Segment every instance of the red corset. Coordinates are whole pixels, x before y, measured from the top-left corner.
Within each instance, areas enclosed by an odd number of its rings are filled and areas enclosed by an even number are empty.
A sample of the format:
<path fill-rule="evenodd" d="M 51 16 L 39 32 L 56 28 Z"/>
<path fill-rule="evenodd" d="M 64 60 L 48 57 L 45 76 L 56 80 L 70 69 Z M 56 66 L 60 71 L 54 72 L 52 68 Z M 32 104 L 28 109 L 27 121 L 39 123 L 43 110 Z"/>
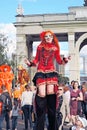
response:
<path fill-rule="evenodd" d="M 60 56 L 60 53 L 57 48 L 53 43 L 51 44 L 49 43 L 43 44 L 42 43 L 38 46 L 36 56 L 34 60 L 33 61 L 34 64 L 38 64 L 38 68 L 37 66 L 38 71 L 47 72 L 54 71 L 55 70 L 54 63 L 55 58 L 56 60 L 59 64 L 62 64 L 62 60 Z"/>

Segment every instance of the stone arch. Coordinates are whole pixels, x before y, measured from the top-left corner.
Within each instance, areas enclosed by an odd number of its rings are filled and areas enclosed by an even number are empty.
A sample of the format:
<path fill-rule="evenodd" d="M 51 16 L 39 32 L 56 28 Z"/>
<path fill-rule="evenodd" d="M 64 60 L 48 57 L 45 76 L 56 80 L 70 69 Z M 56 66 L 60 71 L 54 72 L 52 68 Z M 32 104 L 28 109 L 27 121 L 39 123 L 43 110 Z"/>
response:
<path fill-rule="evenodd" d="M 81 35 L 76 43 L 76 48 L 75 46 L 76 50 L 76 57 L 78 65 L 77 69 L 78 67 L 78 70 L 79 76 L 77 77 L 81 78 L 80 75 L 80 54 L 79 56 L 80 51 L 83 46 L 87 45 L 87 33 L 83 33 L 85 34 Z M 78 80 L 81 82 L 81 79 Z"/>
<path fill-rule="evenodd" d="M 57 34 L 59 41 L 68 41 L 69 49 L 69 54 L 71 55 L 71 59 L 69 62 L 69 77 L 70 81 L 74 80 L 78 80 L 80 83 L 80 73 L 79 54 L 80 50 L 83 46 L 86 45 L 87 39 L 87 7 L 82 6 L 78 7 L 69 7 L 69 13 L 57 14 L 59 13 L 53 14 L 45 14 L 27 15 L 23 15 L 20 8 L 18 15 L 16 15 L 16 21 L 14 24 L 17 29 L 17 35 L 16 33 L 17 39 L 17 51 L 16 49 L 17 56 L 24 54 L 26 58 L 28 56 L 30 59 L 32 56 L 32 45 L 34 40 L 34 38 L 36 42 L 38 40 L 38 36 L 41 31 L 50 29 L 51 30 L 56 34 Z M 27 53 L 27 48 L 28 46 L 29 52 L 30 53 Z M 21 61 L 22 65 L 24 62 L 22 62 L 24 60 L 21 60 Z M 27 47 L 26 45 L 26 40 L 27 41 Z M 84 41 L 86 43 L 84 44 Z M 19 49 L 22 48 L 24 49 Z M 32 73 L 31 74 L 32 76 Z"/>
<path fill-rule="evenodd" d="M 76 43 L 76 49 L 79 55 L 79 52 L 81 48 L 80 47 L 82 43 L 83 43 L 86 38 L 87 40 L 87 33 L 85 33 L 81 36 L 80 37 Z M 85 45 L 85 44 L 84 43 L 84 45 Z"/>

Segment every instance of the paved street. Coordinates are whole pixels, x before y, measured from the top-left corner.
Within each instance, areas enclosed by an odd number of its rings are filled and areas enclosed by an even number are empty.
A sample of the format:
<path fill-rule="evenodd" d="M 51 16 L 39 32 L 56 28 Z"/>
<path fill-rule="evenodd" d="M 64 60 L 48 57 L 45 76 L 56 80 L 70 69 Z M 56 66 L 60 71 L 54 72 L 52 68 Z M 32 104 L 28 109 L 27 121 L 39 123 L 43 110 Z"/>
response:
<path fill-rule="evenodd" d="M 18 130 L 23 130 L 24 128 L 24 119 L 23 121 L 21 115 L 18 119 Z M 69 130 L 69 127 L 65 126 L 64 125 L 64 130 Z M 7 130 L 5 128 L 5 121 L 3 125 L 3 130 Z M 47 128 L 43 129 L 46 130 L 47 130 Z M 34 129 L 35 130 L 35 126 Z"/>
<path fill-rule="evenodd" d="M 18 130 L 23 130 L 24 128 L 24 120 L 22 120 L 22 117 L 19 117 L 18 120 Z M 69 129 L 70 127 L 66 125 L 65 125 L 63 126 L 63 130 L 71 130 Z M 5 121 L 3 125 L 3 130 L 7 130 L 5 128 Z M 47 128 L 43 129 L 46 130 L 47 130 Z M 35 130 L 35 126 L 34 129 Z M 86 128 L 86 130 L 87 130 L 87 129 Z"/>

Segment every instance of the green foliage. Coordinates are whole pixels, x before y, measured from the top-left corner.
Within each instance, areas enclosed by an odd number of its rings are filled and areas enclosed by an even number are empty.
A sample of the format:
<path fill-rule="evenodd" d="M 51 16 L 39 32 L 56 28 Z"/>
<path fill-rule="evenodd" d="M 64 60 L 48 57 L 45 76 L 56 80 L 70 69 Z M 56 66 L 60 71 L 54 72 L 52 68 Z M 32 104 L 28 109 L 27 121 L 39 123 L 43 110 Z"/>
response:
<path fill-rule="evenodd" d="M 59 75 L 59 83 L 62 83 L 67 84 L 69 82 L 69 78 L 67 77 L 65 77 L 60 74 Z"/>
<path fill-rule="evenodd" d="M 5 48 L 5 46 L 3 46 L 0 42 L 0 65 L 6 63 L 7 61 L 6 57 L 7 57 L 6 53 L 4 52 Z"/>
<path fill-rule="evenodd" d="M 7 56 L 7 51 L 8 37 L 6 35 L 2 34 L 0 34 L 0 65 L 5 64 L 5 63 L 9 64 L 10 62 Z"/>

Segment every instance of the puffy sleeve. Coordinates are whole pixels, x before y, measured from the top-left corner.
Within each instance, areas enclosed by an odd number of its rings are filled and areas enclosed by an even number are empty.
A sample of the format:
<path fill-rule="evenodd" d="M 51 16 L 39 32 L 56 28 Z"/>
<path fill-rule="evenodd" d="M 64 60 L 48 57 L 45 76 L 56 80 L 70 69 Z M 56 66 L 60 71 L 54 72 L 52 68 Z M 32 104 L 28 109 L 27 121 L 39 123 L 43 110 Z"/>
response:
<path fill-rule="evenodd" d="M 62 64 L 63 60 L 60 55 L 60 52 L 56 47 L 55 52 L 55 57 L 58 64 Z"/>
<path fill-rule="evenodd" d="M 40 48 L 38 46 L 37 48 L 36 55 L 34 59 L 35 60 L 30 61 L 30 64 L 27 63 L 27 64 L 29 67 L 36 66 L 39 61 L 40 52 Z"/>
<path fill-rule="evenodd" d="M 31 63 L 35 65 L 39 62 L 40 50 L 40 49 L 41 48 L 37 47 L 36 55 L 34 59 Z"/>

